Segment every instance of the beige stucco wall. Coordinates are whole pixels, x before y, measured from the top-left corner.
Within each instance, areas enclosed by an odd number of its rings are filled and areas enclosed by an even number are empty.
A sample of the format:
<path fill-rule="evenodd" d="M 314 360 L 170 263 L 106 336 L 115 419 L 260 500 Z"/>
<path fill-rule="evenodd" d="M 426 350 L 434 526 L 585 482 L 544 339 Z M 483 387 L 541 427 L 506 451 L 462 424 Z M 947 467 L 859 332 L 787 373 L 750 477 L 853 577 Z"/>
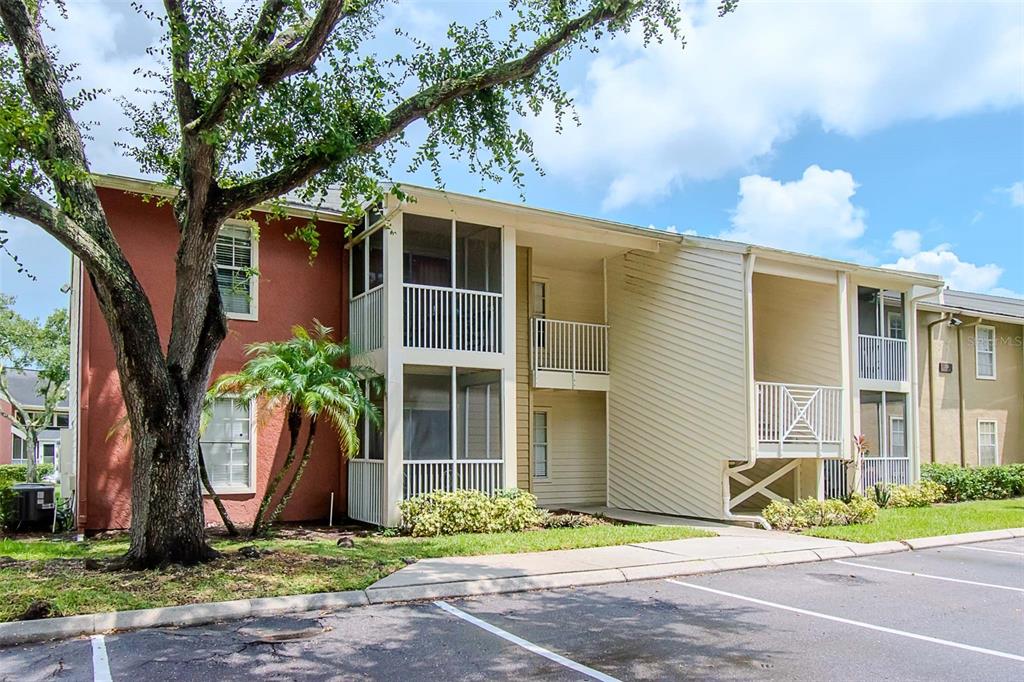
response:
<path fill-rule="evenodd" d="M 967 465 L 976 465 L 978 461 L 978 420 L 996 420 L 1001 463 L 1024 462 L 1024 350 L 1021 345 L 1024 332 L 1021 325 L 982 321 L 996 328 L 996 380 L 976 379 L 976 360 L 974 348 L 975 328 L 969 327 L 961 330 L 963 393 L 965 406 L 964 459 Z M 918 316 L 918 379 L 920 383 L 920 449 L 922 464 L 931 461 L 961 463 L 958 372 L 957 359 L 957 331 L 944 322 L 933 327 L 931 335 L 933 354 L 929 368 L 927 323 L 939 319 L 940 313 L 921 311 Z M 929 384 L 934 379 L 935 453 L 931 447 Z M 952 363 L 953 373 L 938 374 L 939 362 Z M 967 324 L 975 320 L 965 315 L 961 316 Z"/>
<path fill-rule="evenodd" d="M 789 383 L 838 386 L 841 382 L 841 353 L 837 286 L 797 279 L 759 273 L 753 275 L 753 299 L 755 380 Z"/>
<path fill-rule="evenodd" d="M 604 504 L 606 495 L 605 426 L 605 394 L 601 392 L 557 390 L 534 390 L 533 395 L 533 411 L 546 410 L 548 414 L 548 476 L 547 480 L 537 479 L 532 480 L 532 490 L 541 506 L 552 508 L 569 505 L 592 504 Z"/>
<path fill-rule="evenodd" d="M 608 309 L 611 385 L 608 400 L 609 423 L 608 480 L 609 504 L 622 508 L 705 517 L 723 516 L 723 464 L 727 460 L 747 457 L 747 406 L 748 386 L 745 366 L 744 261 L 739 253 L 700 248 L 665 245 L 659 253 L 631 253 L 608 260 Z"/>

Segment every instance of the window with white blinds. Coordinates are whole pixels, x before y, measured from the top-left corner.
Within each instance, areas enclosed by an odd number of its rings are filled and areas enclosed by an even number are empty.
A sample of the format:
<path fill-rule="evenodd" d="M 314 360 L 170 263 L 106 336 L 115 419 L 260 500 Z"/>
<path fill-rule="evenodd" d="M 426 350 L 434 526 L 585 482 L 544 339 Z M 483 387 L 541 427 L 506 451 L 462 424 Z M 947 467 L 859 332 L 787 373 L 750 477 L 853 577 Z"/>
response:
<path fill-rule="evenodd" d="M 230 317 L 240 319 L 256 319 L 256 298 L 257 278 L 253 273 L 256 267 L 256 253 L 252 230 L 247 226 L 227 224 L 220 231 L 217 239 L 215 253 L 218 284 L 225 313 Z"/>
<path fill-rule="evenodd" d="M 995 379 L 996 375 L 995 336 L 995 328 L 990 326 L 977 326 L 975 340 L 976 362 L 976 374 L 977 378 Z"/>
<path fill-rule="evenodd" d="M 233 398 L 219 398 L 214 401 L 211 415 L 201 439 L 202 451 L 211 484 L 216 491 L 251 491 L 253 487 L 253 452 L 251 440 L 251 407 L 249 402 Z"/>
<path fill-rule="evenodd" d="M 547 479 L 549 475 L 549 445 L 548 422 L 548 411 L 534 411 L 533 416 L 533 479 Z"/>
<path fill-rule="evenodd" d="M 993 420 L 978 420 L 978 462 L 980 466 L 994 466 L 999 463 L 997 429 L 997 422 Z"/>

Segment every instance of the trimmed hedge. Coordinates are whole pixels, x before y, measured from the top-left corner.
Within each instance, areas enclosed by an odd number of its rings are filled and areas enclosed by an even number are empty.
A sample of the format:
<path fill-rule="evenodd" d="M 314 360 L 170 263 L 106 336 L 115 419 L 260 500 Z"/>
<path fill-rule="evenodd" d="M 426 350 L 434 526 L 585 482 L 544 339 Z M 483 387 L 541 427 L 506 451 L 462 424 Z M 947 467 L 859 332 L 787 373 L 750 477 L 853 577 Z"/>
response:
<path fill-rule="evenodd" d="M 944 485 L 928 480 L 923 480 L 915 484 L 909 485 L 895 485 L 887 487 L 889 495 L 885 505 L 878 499 L 877 492 L 875 501 L 882 507 L 891 508 L 924 507 L 944 500 L 946 492 Z"/>
<path fill-rule="evenodd" d="M 922 480 L 931 481 L 942 485 L 945 490 L 944 500 L 950 502 L 990 499 L 1001 499 L 1024 496 L 1024 464 L 1017 463 L 999 466 L 964 468 L 954 464 L 924 464 L 921 469 Z"/>
<path fill-rule="evenodd" d="M 536 498 L 530 493 L 517 489 L 498 490 L 492 497 L 476 490 L 459 490 L 452 492 L 434 492 L 412 498 L 399 503 L 402 519 L 402 532 L 416 536 L 434 536 L 464 533 L 513 532 L 540 525 L 544 518 L 536 505 Z"/>
<path fill-rule="evenodd" d="M 775 530 L 801 530 L 813 527 L 871 523 L 876 519 L 879 509 L 875 502 L 859 495 L 854 495 L 848 504 L 839 499 L 819 500 L 809 497 L 796 503 L 773 501 L 763 510 L 762 516 Z"/>

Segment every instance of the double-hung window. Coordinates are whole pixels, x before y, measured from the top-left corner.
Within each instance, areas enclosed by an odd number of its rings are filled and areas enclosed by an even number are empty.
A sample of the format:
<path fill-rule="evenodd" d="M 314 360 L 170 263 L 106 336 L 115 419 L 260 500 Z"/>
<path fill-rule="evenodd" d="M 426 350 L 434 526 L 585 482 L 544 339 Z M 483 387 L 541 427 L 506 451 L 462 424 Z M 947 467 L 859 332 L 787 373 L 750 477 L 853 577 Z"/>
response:
<path fill-rule="evenodd" d="M 549 413 L 545 411 L 534 411 L 533 416 L 533 478 L 544 480 L 549 477 Z"/>
<path fill-rule="evenodd" d="M 997 429 L 997 422 L 994 420 L 978 420 L 978 462 L 980 466 L 994 466 L 999 464 Z"/>
<path fill-rule="evenodd" d="M 212 411 L 201 440 L 202 452 L 211 484 L 218 493 L 252 492 L 254 488 L 253 478 L 254 474 L 252 426 L 252 407 L 250 403 L 233 397 L 217 398 L 212 407 Z"/>
<path fill-rule="evenodd" d="M 983 326 L 979 325 L 976 329 L 975 340 L 976 366 L 976 377 L 980 379 L 996 379 L 996 347 L 995 328 L 991 326 Z"/>
<path fill-rule="evenodd" d="M 231 319 L 254 320 L 258 319 L 258 302 L 257 247 L 253 226 L 237 221 L 229 221 L 221 228 L 216 241 L 215 256 L 217 279 L 223 306 L 226 316 Z"/>
<path fill-rule="evenodd" d="M 17 464 L 27 463 L 27 457 L 26 442 L 23 437 L 15 433 L 12 438 L 12 463 Z"/>

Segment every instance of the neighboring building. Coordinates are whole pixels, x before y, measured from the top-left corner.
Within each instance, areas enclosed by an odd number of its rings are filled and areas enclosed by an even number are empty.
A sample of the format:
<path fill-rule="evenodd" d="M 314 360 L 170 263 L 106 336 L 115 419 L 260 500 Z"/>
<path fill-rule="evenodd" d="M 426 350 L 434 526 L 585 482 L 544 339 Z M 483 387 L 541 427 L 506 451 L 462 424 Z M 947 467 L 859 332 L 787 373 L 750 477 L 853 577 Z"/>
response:
<path fill-rule="evenodd" d="M 69 428 L 69 402 L 67 398 L 60 401 L 53 415 L 50 427 L 43 430 L 39 433 L 35 454 L 36 462 L 52 465 L 56 471 L 61 466 L 62 440 L 66 439 Z M 0 398 L 0 464 L 26 464 L 30 455 L 24 428 L 18 420 L 12 421 L 3 415 L 16 416 L 10 404 Z M 12 397 L 33 414 L 43 413 L 43 398 L 39 393 L 37 374 L 36 370 L 26 370 L 21 372 L 9 371 L 7 375 L 8 386 Z"/>
<path fill-rule="evenodd" d="M 405 185 L 414 202 L 391 201 L 345 240 L 339 214 L 321 213 L 323 238 L 318 258 L 310 265 L 305 244 L 285 239 L 290 224 L 261 229 L 258 248 L 244 222 L 225 226 L 217 253 L 231 329 L 216 362 L 215 375 L 240 368 L 248 342 L 287 337 L 291 326 L 319 319 L 351 340 L 358 364 L 373 366 L 385 380 L 385 396 L 373 396 L 385 417 L 381 429 L 363 421 L 362 452 L 348 462 L 332 435 L 319 440 L 310 468 L 287 512 L 288 519 L 323 518 L 333 491 L 338 512 L 372 523 L 394 525 L 401 499 L 436 489 L 473 488 L 487 492 L 514 486 L 531 490 L 547 508 L 599 505 L 706 518 L 753 518 L 771 500 L 833 495 L 878 481 L 909 482 L 917 478 L 922 448 L 918 438 L 922 356 L 917 320 L 923 299 L 935 300 L 944 283 L 939 277 L 869 267 L 745 244 L 683 235 Z M 123 414 L 109 337 L 90 290 L 74 277 L 75 390 L 72 412 L 80 414 L 79 525 L 91 529 L 129 525 L 130 455 L 126 441 L 107 435 Z M 250 521 L 273 465 L 285 455 L 281 414 L 255 419 L 255 406 L 224 401 L 215 414 L 220 440 L 204 444 L 210 470 L 237 522 Z M 156 184 L 107 177 L 100 194 L 115 233 L 151 297 L 161 333 L 167 334 L 176 234 L 169 206 L 143 202 L 135 193 L 169 193 Z M 849 472 L 855 434 L 865 435 L 869 450 L 857 477 Z M 257 265 L 260 275 L 239 282 L 235 275 Z M 293 205 L 297 219 L 308 219 L 308 209 Z"/>
<path fill-rule="evenodd" d="M 922 302 L 918 316 L 919 356 L 918 374 L 920 387 L 921 461 L 978 466 L 1024 462 L 1024 300 L 945 290 L 937 297 Z"/>
<path fill-rule="evenodd" d="M 215 362 L 214 376 L 242 368 L 247 343 L 288 338 L 293 324 L 310 325 L 314 317 L 344 335 L 346 331 L 343 230 L 337 214 L 329 210 L 317 213 L 322 235 L 317 259 L 310 263 L 308 246 L 300 240 L 288 240 L 287 235 L 314 216 L 309 208 L 289 206 L 290 218 L 265 223 L 266 213 L 253 213 L 262 226 L 258 243 L 251 222 L 231 221 L 222 230 L 216 254 L 230 329 Z M 72 295 L 72 411 L 80 416 L 74 446 L 78 452 L 78 524 L 83 529 L 125 528 L 130 524 L 131 454 L 111 339 L 92 290 L 78 262 L 73 260 Z M 150 298 L 159 331 L 166 342 L 170 324 L 178 233 L 169 202 L 146 201 L 142 194 L 172 195 L 165 186 L 115 176 L 98 179 L 100 198 L 113 231 Z M 217 439 L 204 442 L 210 476 L 231 514 L 243 524 L 254 515 L 271 471 L 285 458 L 288 437 L 281 414 L 261 415 L 256 406 L 225 400 L 215 407 L 213 421 L 206 434 Z M 344 469 L 337 439 L 329 429 L 319 432 L 313 454 L 300 485 L 284 516 L 287 520 L 327 517 L 332 491 L 335 495 L 336 516 L 344 512 Z M 208 520 L 218 519 L 211 502 L 206 507 Z M 258 269 L 259 276 L 248 277 L 250 267 Z"/>

